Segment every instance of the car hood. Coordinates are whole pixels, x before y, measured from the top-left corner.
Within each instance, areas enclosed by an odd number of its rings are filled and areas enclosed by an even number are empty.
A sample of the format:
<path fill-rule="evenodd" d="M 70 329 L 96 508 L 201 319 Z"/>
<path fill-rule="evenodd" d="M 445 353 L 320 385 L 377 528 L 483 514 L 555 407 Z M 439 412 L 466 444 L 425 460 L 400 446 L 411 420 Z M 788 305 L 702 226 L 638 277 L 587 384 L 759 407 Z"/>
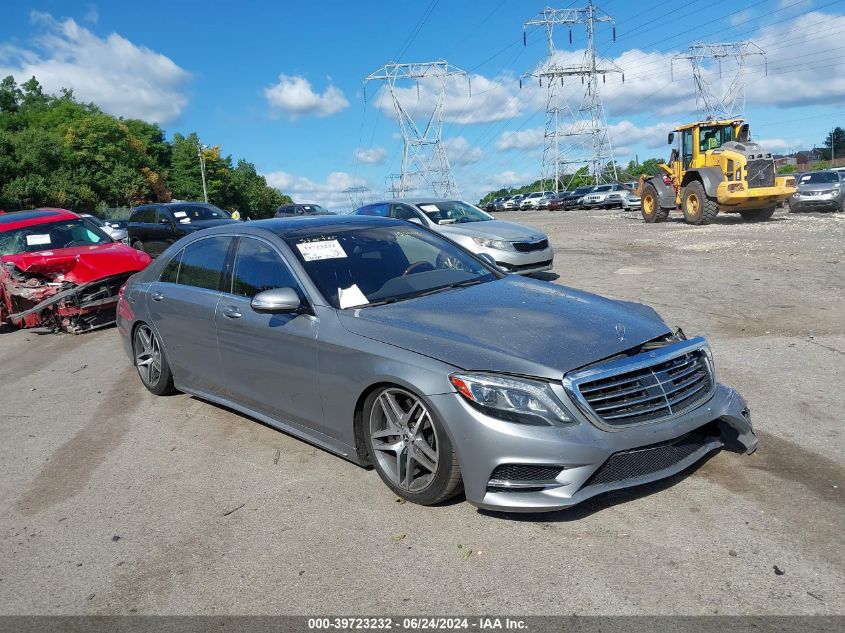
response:
<path fill-rule="evenodd" d="M 829 183 L 815 183 L 797 184 L 797 191 L 803 193 L 813 191 L 829 191 L 836 187 L 841 187 L 844 185 L 834 182 Z"/>
<path fill-rule="evenodd" d="M 437 225 L 435 229 L 450 237 L 457 236 L 478 237 L 514 241 L 532 241 L 544 239 L 546 234 L 536 229 L 515 223 L 499 220 L 492 220 L 488 221 L 470 222 L 459 224 L 447 224 Z"/>
<path fill-rule="evenodd" d="M 667 326 L 654 310 L 644 305 L 612 300 L 570 288 L 513 275 L 495 281 L 382 306 L 338 311 L 341 323 L 350 332 L 437 359 L 462 369 L 500 372 L 559 380 L 566 372 L 612 356 L 670 332 Z"/>
<path fill-rule="evenodd" d="M 57 281 L 69 281 L 77 285 L 118 274 L 143 270 L 152 260 L 147 254 L 121 243 L 112 242 L 104 244 L 81 246 L 7 255 L 0 258 L 0 262 L 13 264 L 22 272 L 43 275 Z"/>

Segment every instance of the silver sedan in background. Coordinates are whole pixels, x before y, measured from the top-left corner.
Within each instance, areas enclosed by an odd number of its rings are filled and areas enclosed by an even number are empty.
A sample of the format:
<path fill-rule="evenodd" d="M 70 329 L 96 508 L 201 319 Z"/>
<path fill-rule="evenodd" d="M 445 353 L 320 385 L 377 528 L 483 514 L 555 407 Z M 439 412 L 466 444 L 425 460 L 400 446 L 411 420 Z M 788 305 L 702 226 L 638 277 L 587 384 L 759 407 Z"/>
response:
<path fill-rule="evenodd" d="M 358 209 L 354 214 L 397 218 L 414 222 L 444 235 L 476 254 L 487 254 L 501 267 L 510 272 L 526 274 L 550 270 L 553 264 L 554 252 L 546 235 L 538 230 L 524 225 L 497 219 L 476 207 L 460 200 L 424 198 L 402 198 L 372 203 Z"/>
<path fill-rule="evenodd" d="M 788 203 L 790 212 L 815 211 L 845 211 L 845 173 L 831 170 L 814 172 L 798 175 L 796 179 L 796 192 L 789 198 Z"/>
<path fill-rule="evenodd" d="M 651 308 L 515 275 L 506 275 L 486 261 L 428 229 L 399 219 L 331 216 L 228 224 L 194 233 L 179 240 L 123 287 L 118 307 L 118 329 L 143 385 L 157 395 L 179 390 L 234 409 L 362 465 L 372 465 L 390 490 L 416 504 L 433 504 L 452 497 L 463 488 L 469 503 L 493 510 L 532 511 L 565 508 L 600 493 L 660 479 L 678 473 L 720 447 L 751 453 L 757 445 L 746 403 L 737 392 L 717 382 L 708 342 L 672 331 Z"/>

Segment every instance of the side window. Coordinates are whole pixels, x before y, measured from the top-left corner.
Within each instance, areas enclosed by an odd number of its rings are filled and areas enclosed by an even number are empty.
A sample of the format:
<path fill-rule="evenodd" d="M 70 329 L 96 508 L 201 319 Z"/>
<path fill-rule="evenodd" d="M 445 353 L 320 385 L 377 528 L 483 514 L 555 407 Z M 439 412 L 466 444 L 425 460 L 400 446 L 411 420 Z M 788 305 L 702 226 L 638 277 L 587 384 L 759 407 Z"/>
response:
<path fill-rule="evenodd" d="M 242 238 L 239 245 L 233 274 L 232 293 L 238 296 L 251 298 L 262 291 L 285 287 L 298 288 L 297 282 L 282 259 L 274 249 L 259 240 L 247 238 Z"/>
<path fill-rule="evenodd" d="M 182 256 L 184 251 L 182 250 L 177 253 L 168 263 L 163 270 L 160 279 L 161 282 L 168 283 L 176 283 Z"/>
<path fill-rule="evenodd" d="M 177 284 L 213 290 L 218 290 L 223 273 L 226 257 L 232 238 L 220 236 L 202 239 L 188 245 L 183 251 Z"/>
<path fill-rule="evenodd" d="M 413 218 L 419 218 L 419 214 L 406 204 L 391 204 L 391 211 L 390 215 L 394 218 L 406 220 L 409 220 Z"/>
<path fill-rule="evenodd" d="M 360 215 L 388 217 L 388 204 L 376 204 L 374 205 L 370 205 L 365 207 L 360 211 Z"/>
<path fill-rule="evenodd" d="M 154 223 L 156 220 L 156 212 L 154 207 L 137 210 L 133 216 L 131 221 L 138 223 Z"/>

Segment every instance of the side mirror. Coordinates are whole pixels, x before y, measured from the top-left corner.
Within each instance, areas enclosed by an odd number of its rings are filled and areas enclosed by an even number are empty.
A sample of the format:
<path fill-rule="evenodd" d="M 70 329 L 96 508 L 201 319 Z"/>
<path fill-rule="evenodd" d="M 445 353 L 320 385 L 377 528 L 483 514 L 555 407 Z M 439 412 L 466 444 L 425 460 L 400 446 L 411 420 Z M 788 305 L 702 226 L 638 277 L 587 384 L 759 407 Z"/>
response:
<path fill-rule="evenodd" d="M 172 221 L 168 217 L 164 216 L 159 218 L 159 224 L 166 225 L 172 225 Z"/>
<path fill-rule="evenodd" d="M 674 140 L 674 132 L 670 132 L 668 135 L 668 139 L 667 143 L 670 144 L 672 144 Z"/>
<path fill-rule="evenodd" d="M 498 270 L 501 270 L 493 257 L 487 253 L 481 253 L 476 256 L 483 260 L 488 264 Z"/>
<path fill-rule="evenodd" d="M 285 313 L 295 312 L 301 308 L 301 302 L 298 293 L 292 288 L 286 287 L 263 291 L 254 296 L 251 302 L 252 309 L 258 312 Z"/>
<path fill-rule="evenodd" d="M 421 218 L 417 217 L 412 217 L 407 219 L 407 221 L 423 226 L 424 224 Z"/>

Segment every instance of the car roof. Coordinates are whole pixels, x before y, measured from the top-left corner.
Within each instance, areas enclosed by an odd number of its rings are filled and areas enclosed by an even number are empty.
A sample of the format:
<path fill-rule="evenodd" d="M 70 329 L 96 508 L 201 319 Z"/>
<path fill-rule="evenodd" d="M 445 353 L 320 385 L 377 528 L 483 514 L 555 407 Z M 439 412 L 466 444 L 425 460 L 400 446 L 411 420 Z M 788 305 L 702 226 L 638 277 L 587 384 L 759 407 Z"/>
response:
<path fill-rule="evenodd" d="M 208 203 L 200 201 L 195 202 L 187 201 L 179 201 L 181 202 L 158 203 L 145 203 L 134 208 L 139 209 L 150 207 L 156 207 L 177 208 L 183 206 L 195 206 L 216 207 L 212 203 Z"/>
<path fill-rule="evenodd" d="M 31 210 L 11 212 L 0 215 L 0 232 L 28 226 L 42 224 L 64 219 L 78 219 L 79 215 L 68 210 L 56 208 L 39 208 Z"/>
<path fill-rule="evenodd" d="M 356 228 L 364 228 L 376 226 L 402 226 L 407 227 L 408 223 L 403 220 L 373 216 L 341 215 L 306 215 L 297 217 L 256 220 L 244 223 L 236 223 L 205 229 L 202 233 L 206 235 L 217 232 L 230 233 L 248 233 L 255 229 L 259 229 L 270 232 L 282 238 L 286 238 L 328 233 Z"/>
<path fill-rule="evenodd" d="M 370 206 L 378 204 L 386 204 L 393 203 L 400 204 L 402 203 L 414 205 L 449 202 L 462 202 L 464 201 L 454 198 L 428 198 L 420 197 L 418 198 L 406 198 L 386 199 L 373 202 L 362 205 L 361 209 L 365 206 Z"/>

